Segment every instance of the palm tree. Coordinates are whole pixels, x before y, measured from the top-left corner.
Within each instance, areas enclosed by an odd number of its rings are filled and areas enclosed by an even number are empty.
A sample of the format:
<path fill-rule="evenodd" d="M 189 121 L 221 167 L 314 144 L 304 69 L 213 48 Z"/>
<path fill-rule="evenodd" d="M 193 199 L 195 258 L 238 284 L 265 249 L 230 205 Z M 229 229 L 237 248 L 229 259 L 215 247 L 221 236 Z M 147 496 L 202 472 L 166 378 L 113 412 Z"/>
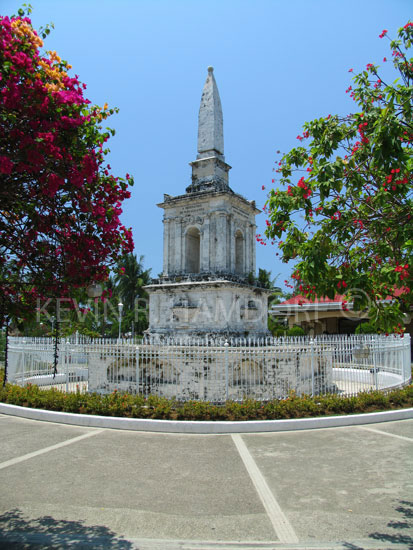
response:
<path fill-rule="evenodd" d="M 144 270 L 143 264 L 144 256 L 141 255 L 138 261 L 136 254 L 131 253 L 122 258 L 118 265 L 118 271 L 114 278 L 116 290 L 123 302 L 125 310 L 133 310 L 135 305 L 136 298 L 147 297 L 147 293 L 141 288 L 150 283 L 150 273 L 151 269 Z"/>
<path fill-rule="evenodd" d="M 122 301 L 124 308 L 124 327 L 131 327 L 133 321 L 137 333 L 143 332 L 147 327 L 148 322 L 145 308 L 140 307 L 136 308 L 137 301 L 140 299 L 146 301 L 148 296 L 143 287 L 151 282 L 150 273 L 152 269 L 144 269 L 144 256 L 142 255 L 138 259 L 136 255 L 131 253 L 123 257 L 118 264 L 118 270 L 114 277 L 115 287 L 115 291 Z"/>
<path fill-rule="evenodd" d="M 272 292 L 269 296 L 268 301 L 268 305 L 274 302 L 277 297 L 281 294 L 281 289 L 275 285 L 278 275 L 274 278 L 272 278 L 271 271 L 259 268 L 258 272 L 258 276 L 257 280 L 263 287 L 272 291 Z"/>

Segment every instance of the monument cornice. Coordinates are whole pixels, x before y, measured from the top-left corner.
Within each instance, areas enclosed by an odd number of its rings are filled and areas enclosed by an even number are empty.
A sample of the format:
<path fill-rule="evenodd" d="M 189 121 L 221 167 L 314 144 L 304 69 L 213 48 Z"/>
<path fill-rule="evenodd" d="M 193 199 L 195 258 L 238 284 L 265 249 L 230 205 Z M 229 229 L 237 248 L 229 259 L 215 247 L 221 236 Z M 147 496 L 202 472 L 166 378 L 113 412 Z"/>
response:
<path fill-rule="evenodd" d="M 195 289 L 198 287 L 204 289 L 208 288 L 227 287 L 236 287 L 249 289 L 259 294 L 266 293 L 270 294 L 273 290 L 249 284 L 248 282 L 237 282 L 229 279 L 217 278 L 218 279 L 207 281 L 189 281 L 189 280 L 181 282 L 161 282 L 144 286 L 143 288 L 153 292 L 160 291 L 165 291 L 175 289 L 187 290 Z"/>
<path fill-rule="evenodd" d="M 157 206 L 165 210 L 186 202 L 193 204 L 195 201 L 200 202 L 209 202 L 211 198 L 224 196 L 239 202 L 245 207 L 246 206 L 256 215 L 261 213 L 262 211 L 256 207 L 255 201 L 251 201 L 239 194 L 234 192 L 231 188 L 221 190 L 210 190 L 184 194 L 176 196 L 164 195 L 164 200 L 162 203 L 158 203 Z"/>

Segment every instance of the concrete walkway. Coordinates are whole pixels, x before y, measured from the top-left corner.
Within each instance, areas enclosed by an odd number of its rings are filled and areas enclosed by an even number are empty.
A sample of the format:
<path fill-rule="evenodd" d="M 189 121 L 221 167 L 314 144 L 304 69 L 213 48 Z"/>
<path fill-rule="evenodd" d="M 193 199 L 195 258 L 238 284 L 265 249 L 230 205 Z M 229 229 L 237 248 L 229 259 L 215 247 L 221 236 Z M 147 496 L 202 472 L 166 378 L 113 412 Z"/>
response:
<path fill-rule="evenodd" d="M 101 549 L 177 550 L 282 549 L 286 548 L 343 549 L 413 548 L 413 419 L 360 426 L 259 434 L 198 435 L 149 433 L 63 425 L 0 415 L 0 549 L 85 548 Z"/>

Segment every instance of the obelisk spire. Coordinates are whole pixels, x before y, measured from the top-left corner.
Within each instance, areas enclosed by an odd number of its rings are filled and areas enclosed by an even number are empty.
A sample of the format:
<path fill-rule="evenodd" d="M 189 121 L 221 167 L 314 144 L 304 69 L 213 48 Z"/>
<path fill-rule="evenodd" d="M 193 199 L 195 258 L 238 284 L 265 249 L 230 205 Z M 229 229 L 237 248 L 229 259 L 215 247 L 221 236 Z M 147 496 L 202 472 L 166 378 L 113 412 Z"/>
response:
<path fill-rule="evenodd" d="M 228 184 L 228 173 L 231 167 L 225 162 L 224 151 L 223 128 L 223 119 L 221 103 L 217 86 L 213 72 L 213 66 L 208 67 L 208 75 L 203 90 L 199 112 L 198 121 L 198 144 L 197 148 L 198 152 L 196 160 L 190 163 L 192 167 L 192 183 L 186 190 L 187 193 L 192 193 L 208 191 L 231 191 Z"/>
<path fill-rule="evenodd" d="M 198 159 L 214 156 L 219 156 L 223 160 L 224 151 L 223 128 L 223 119 L 222 108 L 219 94 L 213 71 L 213 67 L 208 66 L 208 75 L 203 90 L 199 112 L 198 121 Z"/>

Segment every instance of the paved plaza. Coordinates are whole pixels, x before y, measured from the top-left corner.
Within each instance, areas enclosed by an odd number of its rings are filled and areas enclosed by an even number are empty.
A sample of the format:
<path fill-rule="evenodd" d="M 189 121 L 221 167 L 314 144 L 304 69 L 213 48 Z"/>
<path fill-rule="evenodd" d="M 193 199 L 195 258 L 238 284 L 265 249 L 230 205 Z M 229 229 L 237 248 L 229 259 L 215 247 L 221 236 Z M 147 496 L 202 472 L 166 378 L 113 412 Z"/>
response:
<path fill-rule="evenodd" d="M 350 549 L 413 548 L 413 419 L 361 426 L 260 434 L 194 435 L 151 433 L 69 426 L 0 415 L 0 549 L 99 548 L 154 550 L 228 549 L 337 548 Z"/>

